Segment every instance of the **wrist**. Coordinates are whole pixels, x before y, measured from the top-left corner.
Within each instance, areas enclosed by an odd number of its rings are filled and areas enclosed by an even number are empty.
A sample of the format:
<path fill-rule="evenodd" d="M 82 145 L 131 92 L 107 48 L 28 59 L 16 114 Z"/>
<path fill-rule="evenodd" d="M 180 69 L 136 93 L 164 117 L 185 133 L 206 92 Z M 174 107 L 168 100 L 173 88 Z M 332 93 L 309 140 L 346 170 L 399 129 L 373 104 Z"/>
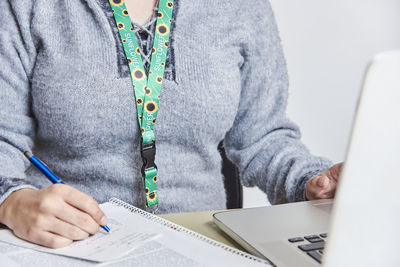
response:
<path fill-rule="evenodd" d="M 0 223 L 1 223 L 8 226 L 8 227 L 13 228 L 10 226 L 11 222 L 9 220 L 10 216 L 13 212 L 16 209 L 14 208 L 20 200 L 21 196 L 25 194 L 29 191 L 33 191 L 35 189 L 27 188 L 22 188 L 11 193 L 0 205 Z"/>

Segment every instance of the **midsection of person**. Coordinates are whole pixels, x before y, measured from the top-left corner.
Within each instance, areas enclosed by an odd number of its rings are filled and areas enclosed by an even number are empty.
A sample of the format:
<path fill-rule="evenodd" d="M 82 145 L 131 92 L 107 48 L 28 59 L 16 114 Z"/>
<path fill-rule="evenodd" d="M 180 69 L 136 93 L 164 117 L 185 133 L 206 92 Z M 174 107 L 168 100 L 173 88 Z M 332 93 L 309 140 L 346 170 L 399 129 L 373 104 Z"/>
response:
<path fill-rule="evenodd" d="M 37 142 L 34 152 L 57 171 L 67 183 L 80 189 L 102 202 L 115 195 L 121 196 L 124 200 L 143 207 L 143 189 L 141 183 L 141 163 L 136 105 L 130 76 L 122 76 L 119 72 L 116 49 L 118 38 L 113 33 L 103 11 L 95 1 L 91 1 L 94 16 L 87 16 L 85 7 L 77 3 L 68 25 L 57 25 L 58 16 L 45 17 L 52 28 L 44 27 L 37 29 L 38 33 L 47 31 L 42 40 L 44 46 L 38 55 L 32 81 L 33 114 L 39 123 L 37 130 Z M 161 94 L 159 114 L 155 126 L 157 150 L 156 163 L 159 169 L 158 183 L 160 202 L 160 212 L 170 212 L 224 208 L 225 197 L 220 170 L 220 159 L 216 147 L 233 124 L 240 97 L 240 65 L 243 59 L 240 53 L 240 42 L 235 40 L 239 33 L 221 36 L 214 23 L 208 19 L 207 25 L 192 17 L 206 17 L 206 12 L 192 2 L 182 1 L 181 6 L 185 13 L 178 11 L 171 37 L 174 51 L 174 65 L 176 80 L 164 80 Z M 28 175 L 40 186 L 46 185 L 41 174 L 31 168 Z M 68 33 L 61 30 L 68 27 Z M 63 46 L 68 42 L 68 50 Z"/>
<path fill-rule="evenodd" d="M 135 96 L 126 59 L 121 60 L 121 43 L 110 6 L 106 0 L 66 1 L 37 1 L 30 3 L 33 10 L 23 10 L 22 0 L 16 0 L 9 4 L 0 3 L 12 22 L 14 15 L 26 24 L 20 25 L 22 40 L 18 39 L 18 25 L 8 31 L 17 33 L 0 37 L 0 46 L 25 45 L 25 54 L 0 58 L 10 70 L 11 80 L 0 72 L 0 84 L 5 86 L 0 96 L 5 98 L 7 116 L 0 115 L 5 125 L 0 125 L 1 135 L 7 142 L 0 141 L 1 157 L 11 164 L 0 169 L 0 185 L 3 193 L 0 205 L 0 222 L 7 224 L 18 236 L 43 245 L 53 247 L 64 246 L 95 232 L 98 225 L 107 222 L 97 204 L 115 196 L 144 209 L 144 188 L 141 180 L 140 131 L 138 126 Z M 286 101 L 287 79 L 285 65 L 271 9 L 265 0 L 255 0 L 245 6 L 242 1 L 208 1 L 178 0 L 175 7 L 170 42 L 159 42 L 155 47 L 162 45 L 169 47 L 165 76 L 163 82 L 158 116 L 155 125 L 158 173 L 157 178 L 160 213 L 218 209 L 225 208 L 225 194 L 221 174 L 220 156 L 217 150 L 218 143 L 225 138 L 229 156 L 239 165 L 244 183 L 261 187 L 274 203 L 304 199 L 304 181 L 328 168 L 331 162 L 311 156 L 299 141 L 298 129 L 284 115 Z M 49 184 L 32 166 L 25 172 L 26 164 L 21 153 L 30 149 L 71 186 Z M 41 190 L 18 189 L 5 200 L 5 186 L 22 180 L 31 183 Z M 8 116 L 14 116 L 22 121 L 20 125 L 16 125 Z M 15 64 L 16 75 L 12 76 L 11 64 Z M 139 24 L 147 20 L 145 16 L 137 19 Z M 0 33 L 7 30 L 0 23 Z M 16 38 L 14 44 L 7 38 Z M 64 216 L 61 222 L 57 214 Z M 5 97 L 6 90 L 12 92 Z M 123 37 L 122 42 L 130 42 Z"/>

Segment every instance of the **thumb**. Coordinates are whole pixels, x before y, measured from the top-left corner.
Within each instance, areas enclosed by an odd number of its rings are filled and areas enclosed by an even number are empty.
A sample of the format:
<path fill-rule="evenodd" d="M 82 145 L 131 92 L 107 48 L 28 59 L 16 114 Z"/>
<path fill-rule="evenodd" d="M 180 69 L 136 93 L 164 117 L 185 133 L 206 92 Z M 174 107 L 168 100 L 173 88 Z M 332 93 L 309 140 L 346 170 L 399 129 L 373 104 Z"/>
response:
<path fill-rule="evenodd" d="M 328 187 L 330 182 L 328 177 L 327 177 L 324 175 L 323 175 L 319 177 L 316 183 L 318 187 L 321 187 L 319 188 L 324 189 Z"/>

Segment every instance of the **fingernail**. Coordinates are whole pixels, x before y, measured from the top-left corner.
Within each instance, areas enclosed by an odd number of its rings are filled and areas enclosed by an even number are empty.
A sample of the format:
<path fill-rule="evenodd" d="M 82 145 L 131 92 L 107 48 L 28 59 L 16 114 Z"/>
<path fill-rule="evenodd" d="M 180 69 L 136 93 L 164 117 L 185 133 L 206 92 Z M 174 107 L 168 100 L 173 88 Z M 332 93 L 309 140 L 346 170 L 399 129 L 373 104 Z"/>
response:
<path fill-rule="evenodd" d="M 107 217 L 105 216 L 103 216 L 100 221 L 100 225 L 106 225 L 107 223 Z"/>

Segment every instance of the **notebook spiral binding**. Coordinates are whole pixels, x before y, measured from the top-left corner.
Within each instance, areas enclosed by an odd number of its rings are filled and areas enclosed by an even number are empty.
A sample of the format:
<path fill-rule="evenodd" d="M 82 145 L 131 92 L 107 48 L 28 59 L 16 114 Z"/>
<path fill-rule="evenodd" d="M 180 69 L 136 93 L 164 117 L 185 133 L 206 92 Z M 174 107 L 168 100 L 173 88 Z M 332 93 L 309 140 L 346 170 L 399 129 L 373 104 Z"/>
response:
<path fill-rule="evenodd" d="M 224 244 L 217 241 L 211 239 L 205 236 L 173 223 L 160 217 L 154 215 L 136 207 L 135 207 L 116 198 L 112 198 L 108 201 L 111 203 L 122 207 L 134 213 L 144 217 L 152 221 L 163 225 L 172 229 L 189 235 L 195 238 L 205 242 L 213 246 L 215 246 L 225 250 L 225 251 L 247 258 L 247 259 L 270 265 L 271 263 L 267 261 L 254 256 L 250 254 L 228 246 Z"/>

